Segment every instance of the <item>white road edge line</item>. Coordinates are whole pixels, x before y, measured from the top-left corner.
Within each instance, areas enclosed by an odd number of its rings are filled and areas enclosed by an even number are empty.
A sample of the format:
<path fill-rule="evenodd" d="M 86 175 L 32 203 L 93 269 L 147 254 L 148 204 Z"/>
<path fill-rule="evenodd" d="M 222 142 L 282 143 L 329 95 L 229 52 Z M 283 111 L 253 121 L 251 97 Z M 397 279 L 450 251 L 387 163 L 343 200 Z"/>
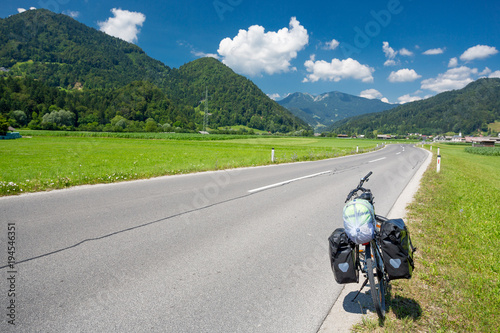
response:
<path fill-rule="evenodd" d="M 382 157 L 384 158 L 381 158 L 367 162 L 370 163 L 382 160 L 386 159 L 386 157 Z"/>
<path fill-rule="evenodd" d="M 258 188 L 254 189 L 248 191 L 248 193 L 252 193 L 272 188 L 276 187 L 293 182 L 300 180 L 301 180 L 314 177 L 332 172 L 333 171 L 330 170 L 326 171 L 301 177 L 273 184 Z"/>

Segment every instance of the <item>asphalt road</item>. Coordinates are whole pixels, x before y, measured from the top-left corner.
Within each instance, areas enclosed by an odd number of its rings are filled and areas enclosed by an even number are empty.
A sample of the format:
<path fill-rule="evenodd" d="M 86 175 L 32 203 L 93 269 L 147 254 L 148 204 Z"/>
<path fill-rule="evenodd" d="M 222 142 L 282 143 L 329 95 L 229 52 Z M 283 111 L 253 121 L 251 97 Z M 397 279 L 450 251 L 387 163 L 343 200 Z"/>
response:
<path fill-rule="evenodd" d="M 410 145 L 390 145 L 378 152 L 320 161 L 174 176 L 106 185 L 87 186 L 52 192 L 0 198 L 0 275 L 0 332 L 317 332 L 341 290 L 335 282 L 329 265 L 327 239 L 335 228 L 342 226 L 342 207 L 346 195 L 369 170 L 374 172 L 366 186 L 373 190 L 377 214 L 386 215 L 425 157 L 425 152 Z M 8 266 L 8 236 L 14 236 L 14 249 L 15 265 Z M 8 227 L 15 227 L 14 234 L 8 234 Z M 14 316 L 15 325 L 8 324 Z"/>

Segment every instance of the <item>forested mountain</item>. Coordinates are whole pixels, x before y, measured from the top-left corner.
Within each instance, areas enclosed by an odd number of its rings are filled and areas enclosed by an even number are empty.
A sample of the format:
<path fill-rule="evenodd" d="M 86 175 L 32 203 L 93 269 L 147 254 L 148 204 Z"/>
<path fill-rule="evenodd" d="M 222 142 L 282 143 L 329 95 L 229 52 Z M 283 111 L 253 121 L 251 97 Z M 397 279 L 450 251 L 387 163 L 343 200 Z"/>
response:
<path fill-rule="evenodd" d="M 317 132 L 322 132 L 334 122 L 350 117 L 363 114 L 383 111 L 394 107 L 395 106 L 376 99 L 369 99 L 334 91 L 315 96 L 298 92 L 290 95 L 278 102 L 278 103 L 286 108 L 295 115 L 304 120 L 310 125 L 314 127 Z"/>
<path fill-rule="evenodd" d="M 209 94 L 209 128 L 215 129 L 222 126 L 244 125 L 253 128 L 282 133 L 310 130 L 307 124 L 269 98 L 249 80 L 237 74 L 220 62 L 211 58 L 198 59 L 177 69 L 173 69 L 146 55 L 144 51 L 135 45 L 88 27 L 67 16 L 40 9 L 31 10 L 0 20 L 0 76 L 5 78 L 0 81 L 0 112 L 18 127 L 28 124 L 31 128 L 134 131 L 145 130 L 149 121 L 149 130 L 172 130 L 171 126 L 183 130 L 201 130 L 203 121 L 203 108 L 198 108 L 206 88 Z M 64 110 L 71 121 L 63 121 L 57 116 L 60 110 Z"/>
<path fill-rule="evenodd" d="M 471 83 L 462 89 L 445 92 L 424 100 L 408 103 L 387 111 L 359 116 L 343 120 L 333 124 L 329 130 L 338 133 L 369 134 L 376 130 L 378 133 L 397 134 L 418 133 L 430 135 L 451 132 L 467 134 L 471 134 L 487 130 L 487 124 L 500 120 L 500 78 L 483 78 Z"/>
<path fill-rule="evenodd" d="M 242 76 L 235 74 L 229 67 L 222 65 L 219 61 L 212 58 L 201 58 L 171 71 L 172 81 L 169 91 L 172 96 L 180 97 L 188 104 L 194 107 L 200 103 L 200 99 L 205 97 L 204 92 L 208 90 L 209 98 L 208 102 L 209 108 L 209 123 L 215 123 L 221 126 L 229 126 L 233 124 L 245 124 L 252 128 L 274 132 L 286 132 L 291 128 L 299 129 L 308 127 L 307 123 L 291 115 L 289 111 L 272 100 L 265 94 L 251 81 Z"/>
<path fill-rule="evenodd" d="M 156 83 L 161 83 L 171 69 L 162 63 L 149 57 L 137 46 L 89 27 L 63 14 L 56 14 L 45 9 L 31 10 L 0 20 L 0 66 L 10 69 L 12 75 L 28 76 L 41 80 L 51 86 L 59 86 L 65 88 L 72 88 L 77 82 L 81 83 L 83 88 L 113 88 L 120 87 L 137 80 L 146 80 Z"/>

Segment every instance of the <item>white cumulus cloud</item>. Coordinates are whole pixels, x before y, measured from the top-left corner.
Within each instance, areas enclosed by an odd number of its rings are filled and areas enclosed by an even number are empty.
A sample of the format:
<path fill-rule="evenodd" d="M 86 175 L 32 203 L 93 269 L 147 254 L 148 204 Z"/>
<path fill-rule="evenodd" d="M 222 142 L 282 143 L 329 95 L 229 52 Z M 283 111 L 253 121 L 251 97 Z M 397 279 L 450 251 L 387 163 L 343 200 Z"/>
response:
<path fill-rule="evenodd" d="M 207 53 L 196 49 L 193 45 L 188 42 L 181 40 L 180 40 L 176 43 L 180 46 L 182 46 L 190 49 L 190 53 L 197 57 L 203 58 L 204 57 L 210 57 L 220 60 L 220 58 L 217 54 L 211 53 Z"/>
<path fill-rule="evenodd" d="M 398 64 L 395 60 L 389 59 L 384 62 L 384 66 L 396 66 Z"/>
<path fill-rule="evenodd" d="M 219 56 L 217 54 L 211 53 L 204 53 L 206 52 L 192 50 L 191 53 L 196 56 L 202 58 L 206 57 L 210 57 L 215 59 L 220 60 Z"/>
<path fill-rule="evenodd" d="M 254 76 L 264 72 L 271 75 L 277 73 L 295 70 L 291 65 L 290 61 L 297 57 L 297 52 L 303 49 L 308 44 L 309 38 L 307 31 L 294 16 L 292 17 L 289 24 L 289 28 L 283 28 L 276 32 L 272 31 L 266 33 L 264 27 L 258 25 L 254 25 L 245 30 L 240 30 L 237 36 L 232 39 L 227 37 L 220 42 L 217 52 L 223 58 L 222 62 L 237 72 Z"/>
<path fill-rule="evenodd" d="M 386 57 L 386 58 L 390 59 L 394 59 L 397 54 L 397 50 L 396 52 L 392 47 L 390 47 L 388 42 L 386 41 L 384 41 L 383 44 L 383 51 Z"/>
<path fill-rule="evenodd" d="M 458 65 L 458 60 L 455 56 L 454 58 L 451 58 L 448 64 L 449 69 L 450 68 L 459 66 Z"/>
<path fill-rule="evenodd" d="M 140 30 L 139 27 L 141 27 L 146 19 L 145 15 L 139 12 L 131 12 L 131 11 L 113 8 L 111 11 L 114 16 L 109 18 L 103 22 L 98 22 L 100 30 L 111 36 L 117 37 L 131 43 L 137 41 Z"/>
<path fill-rule="evenodd" d="M 395 58 L 398 53 L 398 51 L 396 51 L 391 47 L 390 47 L 388 42 L 386 41 L 383 42 L 383 46 L 382 48 L 387 60 L 386 61 L 384 64 L 384 66 L 393 66 L 397 65 Z"/>
<path fill-rule="evenodd" d="M 405 94 L 407 95 L 400 96 L 398 99 L 398 100 L 400 104 L 404 104 L 410 102 L 421 100 L 422 98 L 418 96 L 412 96 L 409 94 Z"/>
<path fill-rule="evenodd" d="M 340 43 L 337 40 L 333 39 L 332 40 L 326 43 L 326 45 L 325 49 L 330 50 L 334 50 L 338 47 Z"/>
<path fill-rule="evenodd" d="M 366 65 L 361 64 L 357 61 L 351 58 L 345 59 L 344 60 L 334 59 L 330 62 L 322 60 L 315 61 L 314 56 L 311 56 L 310 60 L 307 60 L 304 65 L 309 73 L 306 78 L 304 78 L 303 82 L 315 82 L 321 80 L 337 82 L 343 79 L 348 79 L 348 78 L 360 80 L 367 83 L 373 82 L 373 75 L 374 69 Z"/>
<path fill-rule="evenodd" d="M 18 13 L 22 13 L 26 11 L 28 11 L 24 8 L 17 8 Z M 30 7 L 29 10 L 36 10 L 36 7 Z"/>
<path fill-rule="evenodd" d="M 405 48 L 401 48 L 403 49 L 399 50 L 399 54 L 403 56 L 413 56 L 414 53 Z"/>
<path fill-rule="evenodd" d="M 374 89 L 368 89 L 366 90 L 365 90 L 360 93 L 360 97 L 366 98 L 369 99 L 379 99 L 383 97 L 383 96 L 378 90 Z"/>
<path fill-rule="evenodd" d="M 460 60 L 465 61 L 471 61 L 477 59 L 483 59 L 496 54 L 498 53 L 498 50 L 494 47 L 489 46 L 485 45 L 477 45 L 468 49 L 460 56 Z"/>
<path fill-rule="evenodd" d="M 80 12 L 76 11 L 66 10 L 62 12 L 64 14 L 73 18 L 75 18 L 79 16 Z"/>
<path fill-rule="evenodd" d="M 416 80 L 422 77 L 421 75 L 417 74 L 415 70 L 406 68 L 404 69 L 399 70 L 396 72 L 392 71 L 388 78 L 389 81 L 394 83 L 395 82 L 411 82 Z"/>
<path fill-rule="evenodd" d="M 446 72 L 438 75 L 438 77 L 424 80 L 421 83 L 421 88 L 431 90 L 439 93 L 450 90 L 459 89 L 464 87 L 471 82 L 474 81 L 473 76 L 476 76 L 478 74 L 478 70 L 475 68 L 470 68 L 466 66 L 459 67 L 450 69 Z"/>
<path fill-rule="evenodd" d="M 493 72 L 487 77 L 492 78 L 500 78 L 500 70 L 498 70 Z"/>
<path fill-rule="evenodd" d="M 484 77 L 489 75 L 490 73 L 491 75 L 491 71 L 488 67 L 484 67 L 486 68 L 481 72 L 480 71 L 479 76 L 483 76 Z"/>
<path fill-rule="evenodd" d="M 430 49 L 425 51 L 425 52 L 422 53 L 425 55 L 437 55 L 442 54 L 444 53 L 444 49 L 442 48 L 433 48 L 435 49 Z"/>
<path fill-rule="evenodd" d="M 268 97 L 276 101 L 277 100 L 279 100 L 281 96 L 279 95 L 281 94 L 275 93 L 271 94 L 267 94 Z"/>

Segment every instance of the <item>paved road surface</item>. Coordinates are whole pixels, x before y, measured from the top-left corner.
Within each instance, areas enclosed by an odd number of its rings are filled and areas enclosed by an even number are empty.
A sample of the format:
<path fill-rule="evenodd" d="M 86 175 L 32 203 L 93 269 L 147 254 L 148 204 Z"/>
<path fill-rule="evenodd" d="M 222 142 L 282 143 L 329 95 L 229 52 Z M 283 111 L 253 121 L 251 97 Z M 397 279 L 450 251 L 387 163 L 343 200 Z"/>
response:
<path fill-rule="evenodd" d="M 107 185 L 88 186 L 52 192 L 0 198 L 0 245 L 0 301 L 1 308 L 0 331 L 35 332 L 316 332 L 342 289 L 335 283 L 328 259 L 327 238 L 334 229 L 342 225 L 341 212 L 346 194 L 369 171 L 375 172 L 367 186 L 374 191 L 377 213 L 386 214 L 426 155 L 423 151 L 408 145 L 390 145 L 378 152 L 321 161 L 175 176 Z M 8 223 L 15 225 L 15 274 L 7 264 L 7 247 Z M 15 328 L 8 324 L 11 300 L 15 301 Z M 15 297 L 7 295 L 12 286 L 15 290 Z"/>

